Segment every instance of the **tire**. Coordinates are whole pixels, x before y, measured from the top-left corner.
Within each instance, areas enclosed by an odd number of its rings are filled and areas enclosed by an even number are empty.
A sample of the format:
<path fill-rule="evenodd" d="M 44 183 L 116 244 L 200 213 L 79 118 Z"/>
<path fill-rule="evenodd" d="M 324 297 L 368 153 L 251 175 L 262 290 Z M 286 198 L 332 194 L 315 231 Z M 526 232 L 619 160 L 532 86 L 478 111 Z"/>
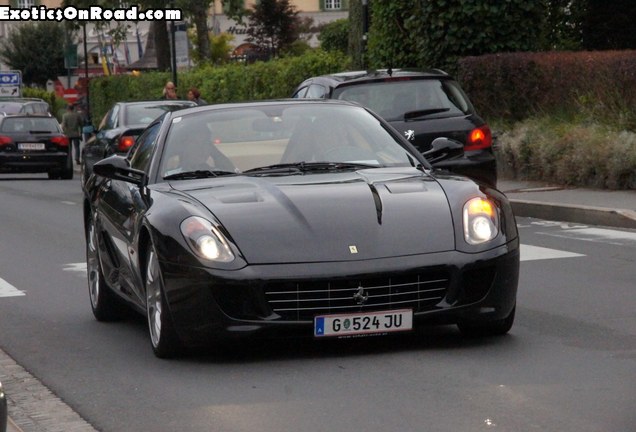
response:
<path fill-rule="evenodd" d="M 182 347 L 175 330 L 171 315 L 166 303 L 163 279 L 157 255 L 154 247 L 150 244 L 146 256 L 145 279 L 146 297 L 146 313 L 148 322 L 149 334 L 153 351 L 156 357 L 161 358 L 170 358 L 175 356 L 180 352 Z"/>
<path fill-rule="evenodd" d="M 507 334 L 513 325 L 515 317 L 516 305 L 515 305 L 509 315 L 503 319 L 492 321 L 484 321 L 480 322 L 474 321 L 462 321 L 457 324 L 460 331 L 464 336 L 471 337 L 476 337 L 499 336 Z"/>
<path fill-rule="evenodd" d="M 95 317 L 98 321 L 115 321 L 121 318 L 122 314 L 122 306 L 116 295 L 107 285 L 104 278 L 99 254 L 98 237 L 94 219 L 91 215 L 87 221 L 86 232 L 86 248 L 87 274 L 89 294 L 92 310 Z"/>

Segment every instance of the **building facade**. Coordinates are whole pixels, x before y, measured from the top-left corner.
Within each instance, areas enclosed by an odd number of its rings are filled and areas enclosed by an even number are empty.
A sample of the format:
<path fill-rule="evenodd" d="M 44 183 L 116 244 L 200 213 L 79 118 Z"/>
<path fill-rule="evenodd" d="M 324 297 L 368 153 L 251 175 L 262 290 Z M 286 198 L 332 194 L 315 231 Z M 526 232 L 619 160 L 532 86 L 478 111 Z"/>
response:
<path fill-rule="evenodd" d="M 79 73 L 84 75 L 84 43 L 86 46 L 89 75 L 98 75 L 104 73 L 106 65 L 111 73 L 126 70 L 127 66 L 138 61 L 143 56 L 149 31 L 150 22 L 126 22 L 127 30 L 124 39 L 115 45 L 108 34 L 108 26 L 96 26 L 91 23 L 86 24 L 86 41 L 82 28 L 74 37 L 74 43 L 77 47 L 77 56 L 80 60 Z M 307 17 L 313 20 L 312 33 L 306 37 L 312 46 L 318 46 L 317 32 L 320 25 L 348 16 L 348 0 L 291 0 L 290 4 L 295 7 L 301 17 Z M 225 5 L 219 0 L 212 0 L 208 12 L 208 26 L 211 32 L 218 34 L 223 32 L 232 34 L 234 38 L 232 44 L 235 48 L 246 43 L 247 27 L 238 23 L 230 18 L 227 13 L 229 7 L 242 7 L 250 10 L 258 0 L 226 0 Z M 60 8 L 62 0 L 0 0 L 0 6 L 9 6 L 13 8 L 28 8 L 35 7 Z M 187 41 L 184 31 L 181 35 L 181 50 L 178 44 L 176 51 L 180 68 L 189 67 Z M 4 43 L 9 33 L 23 22 L 0 21 L 0 44 Z M 61 80 L 66 85 L 75 85 L 76 78 Z M 0 63 L 0 70 L 9 70 L 8 66 Z M 135 2 L 121 2 L 129 5 Z"/>

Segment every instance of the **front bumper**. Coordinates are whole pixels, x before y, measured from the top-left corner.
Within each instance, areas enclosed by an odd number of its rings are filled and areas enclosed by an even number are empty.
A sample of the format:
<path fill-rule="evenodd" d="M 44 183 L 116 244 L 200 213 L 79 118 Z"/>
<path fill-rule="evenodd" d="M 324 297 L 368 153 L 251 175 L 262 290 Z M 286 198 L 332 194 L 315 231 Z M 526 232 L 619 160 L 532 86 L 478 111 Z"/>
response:
<path fill-rule="evenodd" d="M 204 344 L 210 338 L 227 338 L 259 334 L 273 336 L 277 334 L 313 336 L 313 316 L 332 313 L 389 310 L 412 308 L 414 312 L 414 326 L 455 323 L 462 319 L 479 320 L 497 320 L 506 317 L 515 306 L 519 271 L 519 240 L 507 244 L 478 254 L 469 254 L 455 251 L 406 257 L 350 262 L 248 266 L 237 271 L 223 271 L 189 267 L 172 263 L 162 262 L 167 303 L 179 336 L 186 345 Z M 393 298 L 399 301 L 374 303 L 374 282 L 390 280 L 399 281 L 396 286 L 408 285 L 408 289 L 392 287 L 387 294 L 386 282 L 382 282 L 382 298 Z M 353 297 L 360 285 L 368 288 L 370 301 L 363 305 L 356 304 Z M 343 293 L 348 298 L 347 289 L 350 289 L 351 300 L 337 303 L 333 301 L 331 292 Z M 284 307 L 278 308 L 275 300 L 281 292 L 285 298 Z M 303 297 L 309 292 L 318 294 L 319 299 Z M 414 290 L 419 292 L 415 298 L 409 293 Z M 435 291 L 434 297 L 428 294 Z"/>
<path fill-rule="evenodd" d="M 46 172 L 52 169 L 62 169 L 68 164 L 69 152 L 53 152 L 31 153 L 4 153 L 0 152 L 0 172 L 25 172 L 29 173 Z"/>

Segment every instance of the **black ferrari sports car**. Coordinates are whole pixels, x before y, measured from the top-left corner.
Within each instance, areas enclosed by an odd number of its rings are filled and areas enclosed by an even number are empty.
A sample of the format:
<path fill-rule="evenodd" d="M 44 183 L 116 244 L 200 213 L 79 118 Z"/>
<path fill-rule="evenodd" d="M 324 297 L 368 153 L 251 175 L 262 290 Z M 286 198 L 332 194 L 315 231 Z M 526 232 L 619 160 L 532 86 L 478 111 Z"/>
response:
<path fill-rule="evenodd" d="M 510 204 L 502 193 L 461 176 L 438 170 L 426 160 L 439 161 L 463 156 L 462 144 L 439 137 L 424 156 L 385 121 L 357 103 L 329 100 L 285 100 L 195 107 L 168 113 L 149 125 L 126 156 L 114 155 L 94 164 L 94 172 L 84 186 L 84 213 L 89 293 L 93 312 L 98 321 L 120 318 L 124 304 L 146 315 L 152 348 L 158 357 L 174 356 L 182 348 L 240 336 L 305 335 L 318 339 L 408 332 L 421 325 L 456 324 L 467 335 L 498 335 L 507 333 L 514 322 L 519 266 L 519 238 Z"/>

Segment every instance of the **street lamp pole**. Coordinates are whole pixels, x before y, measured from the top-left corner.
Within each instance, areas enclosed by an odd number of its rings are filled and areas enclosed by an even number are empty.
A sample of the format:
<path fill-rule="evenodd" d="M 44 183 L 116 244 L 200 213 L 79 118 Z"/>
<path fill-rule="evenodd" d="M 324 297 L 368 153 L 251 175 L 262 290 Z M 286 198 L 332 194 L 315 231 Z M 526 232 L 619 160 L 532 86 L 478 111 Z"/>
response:
<path fill-rule="evenodd" d="M 171 45 L 171 58 L 172 80 L 176 87 L 177 85 L 177 72 L 176 51 L 176 41 L 175 34 L 176 30 L 175 27 L 174 20 L 171 20 L 170 23 Z M 170 5 L 173 6 L 173 4 L 171 1 Z"/>
<path fill-rule="evenodd" d="M 86 117 L 90 123 L 91 118 L 90 105 L 89 93 L 90 93 L 89 79 L 88 66 L 87 38 L 86 27 L 86 21 L 83 24 L 83 40 L 84 60 L 85 88 L 86 108 L 85 106 L 86 112 Z"/>

